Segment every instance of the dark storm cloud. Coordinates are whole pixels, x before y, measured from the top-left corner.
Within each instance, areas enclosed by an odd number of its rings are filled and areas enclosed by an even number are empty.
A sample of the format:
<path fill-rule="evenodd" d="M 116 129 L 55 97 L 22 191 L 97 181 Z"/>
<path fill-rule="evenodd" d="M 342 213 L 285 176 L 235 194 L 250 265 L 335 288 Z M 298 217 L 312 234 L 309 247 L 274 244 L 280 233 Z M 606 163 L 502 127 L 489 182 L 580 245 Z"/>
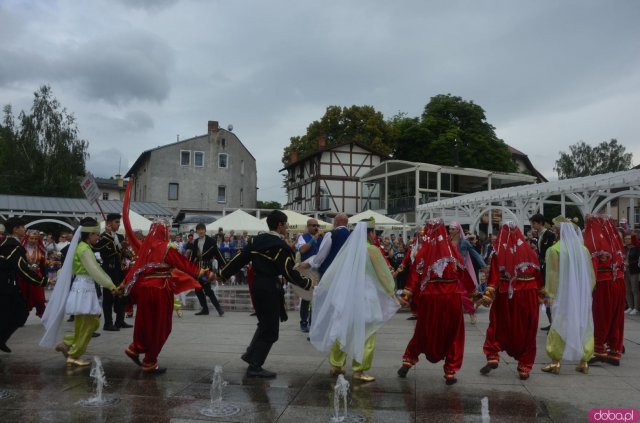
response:
<path fill-rule="evenodd" d="M 418 117 L 433 95 L 451 93 L 484 107 L 487 119 L 505 141 L 529 155 L 537 168 L 550 175 L 557 154 L 582 139 L 592 143 L 615 137 L 638 157 L 636 112 L 640 107 L 640 46 L 640 3 L 633 1 L 568 0 L 561 2 L 496 2 L 407 0 L 397 4 L 380 0 L 305 2 L 294 0 L 257 1 L 163 0 L 116 0 L 39 2 L 35 11 L 20 0 L 8 0 L 9 9 L 0 9 L 0 59 L 0 86 L 0 96 L 10 103 L 28 97 L 39 85 L 50 81 L 66 107 L 75 112 L 84 137 L 91 141 L 91 151 L 112 147 L 124 152 L 131 163 L 143 150 L 174 141 L 177 133 L 183 138 L 205 133 L 207 120 L 218 120 L 223 128 L 232 123 L 237 134 L 257 160 L 260 199 L 282 199 L 280 157 L 291 136 L 304 134 L 309 123 L 322 117 L 327 106 L 371 105 L 389 117 L 400 111 Z"/>
<path fill-rule="evenodd" d="M 38 50 L 33 51 L 4 48 L 0 48 L 0 85 L 9 85 L 22 82 L 31 82 L 35 85 L 54 81 L 66 84 L 71 89 L 92 100 L 99 99 L 111 104 L 119 105 L 126 104 L 136 100 L 161 102 L 167 98 L 170 92 L 169 72 L 174 62 L 173 53 L 167 43 L 157 36 L 145 33 L 133 32 L 89 41 L 77 47 L 62 49 L 55 54 Z M 45 52 L 54 57 L 44 57 Z"/>
<path fill-rule="evenodd" d="M 121 134 L 127 137 L 134 135 L 137 133 L 146 131 L 150 129 L 154 128 L 154 122 L 152 118 L 147 112 L 138 110 L 125 112 L 123 116 L 92 115 L 92 120 L 97 122 L 97 129 L 103 132 L 107 131 L 116 134 Z"/>
<path fill-rule="evenodd" d="M 69 58 L 58 69 L 59 77 L 73 75 L 72 80 L 77 83 L 82 94 L 93 99 L 100 99 L 113 104 L 125 104 L 135 100 L 146 100 L 161 102 L 168 97 L 170 90 L 168 72 L 173 63 L 173 54 L 166 42 L 155 36 L 143 33 L 128 33 L 89 42 L 71 53 Z"/>

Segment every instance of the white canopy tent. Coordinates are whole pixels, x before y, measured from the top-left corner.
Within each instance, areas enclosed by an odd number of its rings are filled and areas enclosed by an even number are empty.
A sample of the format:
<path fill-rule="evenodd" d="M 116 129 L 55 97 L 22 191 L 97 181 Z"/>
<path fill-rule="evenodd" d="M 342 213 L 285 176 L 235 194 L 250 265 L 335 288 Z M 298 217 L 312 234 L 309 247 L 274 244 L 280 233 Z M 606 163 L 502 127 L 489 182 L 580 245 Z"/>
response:
<path fill-rule="evenodd" d="M 369 219 L 373 217 L 375 221 L 376 227 L 380 227 L 382 229 L 390 229 L 391 226 L 398 226 L 402 227 L 403 223 L 399 221 L 386 216 L 380 213 L 376 212 L 372 210 L 366 210 L 350 217 L 348 221 L 350 225 L 353 225 L 360 221 L 364 219 Z"/>
<path fill-rule="evenodd" d="M 312 218 L 314 218 L 313 216 L 309 216 L 302 214 L 289 210 L 280 210 L 287 215 L 287 220 L 289 227 L 290 231 L 307 231 L 307 221 Z M 332 224 L 316 219 L 319 224 L 319 228 L 323 231 L 327 231 L 333 228 Z M 266 217 L 260 220 L 266 223 Z"/>
<path fill-rule="evenodd" d="M 245 231 L 250 234 L 253 235 L 263 232 L 267 232 L 268 228 L 265 222 L 239 209 L 222 217 L 206 226 L 207 231 L 217 232 L 218 228 L 223 228 L 225 233 L 232 230 L 237 233 Z"/>
<path fill-rule="evenodd" d="M 141 231 L 145 236 L 149 231 L 152 221 L 146 218 L 132 210 L 130 210 L 129 215 L 131 226 L 134 231 Z M 124 229 L 124 225 L 125 224 L 121 223 L 118 233 L 123 234 L 125 233 Z M 105 222 L 101 220 L 100 224 L 100 228 L 101 232 L 104 231 L 105 226 Z"/>

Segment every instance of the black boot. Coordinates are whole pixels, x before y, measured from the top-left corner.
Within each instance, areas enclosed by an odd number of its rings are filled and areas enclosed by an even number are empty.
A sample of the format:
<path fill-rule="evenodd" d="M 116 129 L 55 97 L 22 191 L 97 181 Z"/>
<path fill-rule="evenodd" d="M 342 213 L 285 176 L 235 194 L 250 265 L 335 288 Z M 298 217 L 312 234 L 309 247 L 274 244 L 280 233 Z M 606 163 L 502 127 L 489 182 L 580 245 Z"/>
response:
<path fill-rule="evenodd" d="M 204 308 L 199 312 L 194 314 L 197 315 L 209 315 L 209 310 Z"/>
<path fill-rule="evenodd" d="M 259 366 L 250 365 L 247 370 L 246 375 L 249 378 L 262 378 L 269 379 L 274 378 L 278 375 L 277 374 L 273 372 L 271 372 Z"/>

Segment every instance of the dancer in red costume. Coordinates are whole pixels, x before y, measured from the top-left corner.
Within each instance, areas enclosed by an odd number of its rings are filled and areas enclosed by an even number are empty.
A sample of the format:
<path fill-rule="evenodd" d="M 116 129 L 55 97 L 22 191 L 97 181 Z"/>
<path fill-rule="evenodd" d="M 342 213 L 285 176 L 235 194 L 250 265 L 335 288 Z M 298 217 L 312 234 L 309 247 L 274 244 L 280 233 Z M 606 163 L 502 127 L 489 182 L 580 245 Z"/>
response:
<path fill-rule="evenodd" d="M 22 239 L 21 242 L 26 251 L 26 257 L 28 264 L 32 271 L 40 277 L 45 274 L 45 271 L 47 262 L 46 258 L 47 256 L 46 249 L 38 231 L 33 230 L 29 230 Z M 35 307 L 37 316 L 42 317 L 46 304 L 44 287 L 33 285 L 30 281 L 18 274 L 17 278 L 20 285 L 20 289 L 29 313 Z"/>
<path fill-rule="evenodd" d="M 165 373 L 166 369 L 158 366 L 157 358 L 171 331 L 174 298 L 175 294 L 198 287 L 197 279 L 202 276 L 212 279 L 214 274 L 207 269 L 203 269 L 185 259 L 169 241 L 169 222 L 154 222 L 142 244 L 136 237 L 130 225 L 129 210 L 130 192 L 133 182 L 129 181 L 123 206 L 123 220 L 129 243 L 138 257 L 123 281 L 125 294 L 131 297 L 132 302 L 137 303 L 137 310 L 132 344 L 125 350 L 125 354 L 137 364 L 143 367 L 143 371 L 153 374 Z M 140 361 L 139 354 L 145 354 L 144 359 Z"/>
<path fill-rule="evenodd" d="M 419 355 L 423 353 L 430 362 L 435 363 L 444 359 L 444 376 L 447 386 L 457 383 L 455 375 L 461 368 L 464 350 L 465 334 L 462 306 L 463 293 L 459 283 L 470 293 L 476 294 L 475 286 L 464 266 L 461 256 L 449 239 L 443 220 L 439 219 L 432 222 L 431 228 L 426 235 L 424 269 L 420 282 L 418 316 L 414 334 L 407 347 L 403 357 L 403 365 L 398 371 L 399 377 L 406 377 L 408 370 L 418 362 Z M 405 291 L 405 300 L 411 300 L 411 289 Z"/>
<path fill-rule="evenodd" d="M 480 371 L 484 376 L 499 366 L 499 352 L 505 351 L 518 361 L 518 372 L 521 380 L 528 379 L 536 354 L 536 338 L 539 316 L 539 304 L 544 295 L 544 282 L 541 276 L 539 261 L 537 255 L 526 241 L 520 229 L 512 223 L 502 225 L 494 246 L 494 251 L 486 291 L 481 301 L 484 306 L 491 306 L 490 319 L 483 350 L 487 358 L 487 363 Z"/>
<path fill-rule="evenodd" d="M 626 292 L 624 280 L 624 248 L 620 235 L 611 219 L 598 216 L 586 216 L 584 235 L 584 243 L 591 254 L 596 278 L 596 284 L 593 294 L 593 300 L 592 309 L 594 325 L 594 356 L 589 363 L 601 361 L 619 366 L 623 349 L 624 333 L 624 321 L 625 299 Z"/>

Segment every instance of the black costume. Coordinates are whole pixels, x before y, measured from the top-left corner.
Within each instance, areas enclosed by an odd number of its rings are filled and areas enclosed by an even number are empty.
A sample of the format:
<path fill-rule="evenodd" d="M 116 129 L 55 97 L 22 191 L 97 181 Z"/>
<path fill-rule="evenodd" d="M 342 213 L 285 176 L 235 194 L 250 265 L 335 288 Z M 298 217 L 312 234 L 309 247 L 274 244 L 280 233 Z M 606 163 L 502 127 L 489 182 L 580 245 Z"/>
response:
<path fill-rule="evenodd" d="M 540 271 L 543 281 L 544 281 L 546 274 L 546 264 L 545 259 L 548 248 L 552 246 L 555 242 L 556 237 L 554 232 L 550 230 L 546 229 L 542 234 L 538 242 L 538 256 L 540 264 Z M 546 313 L 550 326 L 552 322 L 551 307 L 547 305 L 546 309 Z"/>
<path fill-rule="evenodd" d="M 288 281 L 305 289 L 310 289 L 312 284 L 311 280 L 302 276 L 294 269 L 295 259 L 289 246 L 277 235 L 271 232 L 261 234 L 251 239 L 246 247 L 238 254 L 223 268 L 218 271 L 218 275 L 225 279 L 229 278 L 237 273 L 242 267 L 251 262 L 255 275 L 252 289 L 255 301 L 254 305 L 258 321 L 256 332 L 242 359 L 250 365 L 248 373 L 255 369 L 262 371 L 261 367 L 264 363 L 273 344 L 278 340 L 279 332 L 279 322 L 287 319 L 284 302 L 284 291 L 278 275 L 284 276 Z M 272 376 L 257 376 L 260 377 L 274 377 Z"/>
<path fill-rule="evenodd" d="M 217 245 L 214 239 L 205 234 L 204 243 L 200 250 L 200 238 L 196 239 L 193 243 L 190 249 L 190 260 L 202 268 L 212 269 L 212 263 L 215 258 L 218 263 L 218 268 L 224 267 L 226 262 Z M 203 310 L 195 314 L 204 315 L 209 313 L 206 297 L 210 299 L 221 317 L 224 313 L 212 289 L 210 280 L 198 280 L 202 287 L 202 290 L 196 290 L 196 295 Z"/>
<path fill-rule="evenodd" d="M 18 272 L 25 282 L 33 283 L 34 285 L 43 286 L 47 283 L 47 277 L 40 277 L 30 269 L 29 265 L 26 259 L 26 250 L 16 238 L 8 236 L 0 245 L 0 350 L 10 353 L 10 349 L 5 344 L 17 328 L 24 325 L 29 315 L 16 279 Z"/>
<path fill-rule="evenodd" d="M 119 286 L 123 278 L 122 263 L 122 257 L 123 253 L 122 244 L 124 240 L 123 236 L 116 233 L 111 234 L 105 231 L 100 236 L 98 241 L 92 248 L 94 251 L 99 253 L 102 261 L 101 266 L 116 286 Z M 125 322 L 125 304 L 123 298 L 114 297 L 111 290 L 102 287 L 103 301 L 104 329 L 113 329 L 112 309 L 116 315 L 115 326 L 118 328 L 132 326 Z"/>

